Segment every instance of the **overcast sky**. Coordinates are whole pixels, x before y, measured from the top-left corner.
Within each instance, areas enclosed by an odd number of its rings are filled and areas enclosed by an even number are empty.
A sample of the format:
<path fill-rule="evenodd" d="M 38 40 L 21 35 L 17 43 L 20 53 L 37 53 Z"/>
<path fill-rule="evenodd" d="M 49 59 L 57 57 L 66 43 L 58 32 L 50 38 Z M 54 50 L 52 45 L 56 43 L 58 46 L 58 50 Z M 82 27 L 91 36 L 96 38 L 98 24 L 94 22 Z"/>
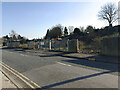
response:
<path fill-rule="evenodd" d="M 105 22 L 98 20 L 97 13 L 98 15 L 98 12 L 104 4 L 108 2 L 109 1 L 103 2 L 98 1 L 94 2 L 3 2 L 2 5 L 2 30 L 3 35 L 9 34 L 12 31 L 10 30 L 15 30 L 17 33 L 30 39 L 35 38 L 40 38 L 44 36 L 45 36 L 47 29 L 52 27 L 53 26 L 58 24 L 62 24 L 64 26 L 71 26 L 78 27 L 82 26 L 87 27 L 85 26 L 91 25 L 97 28 L 100 28 L 105 26 L 109 24 Z M 117 5 L 119 3 L 117 3 L 118 1 L 113 2 Z"/>

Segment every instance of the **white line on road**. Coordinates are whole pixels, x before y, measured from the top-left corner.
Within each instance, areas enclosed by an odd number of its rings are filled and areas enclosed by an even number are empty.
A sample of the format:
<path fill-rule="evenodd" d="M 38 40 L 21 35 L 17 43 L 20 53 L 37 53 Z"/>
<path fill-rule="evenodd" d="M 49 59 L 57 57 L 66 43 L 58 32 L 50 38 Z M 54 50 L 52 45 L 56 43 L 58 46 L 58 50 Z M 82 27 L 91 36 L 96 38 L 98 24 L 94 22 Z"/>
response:
<path fill-rule="evenodd" d="M 28 55 L 23 55 L 26 56 Z"/>
<path fill-rule="evenodd" d="M 56 62 L 63 65 L 67 65 L 65 64 L 60 62 Z"/>
<path fill-rule="evenodd" d="M 23 56 L 25 55 L 21 54 L 19 55 Z"/>
<path fill-rule="evenodd" d="M 60 62 L 56 62 L 63 65 L 71 66 L 72 65 L 62 63 Z"/>
<path fill-rule="evenodd" d="M 73 66 L 71 65 L 67 64 L 69 65 L 67 66 Z"/>
<path fill-rule="evenodd" d="M 19 54 L 22 56 L 26 56 L 28 55 Z"/>

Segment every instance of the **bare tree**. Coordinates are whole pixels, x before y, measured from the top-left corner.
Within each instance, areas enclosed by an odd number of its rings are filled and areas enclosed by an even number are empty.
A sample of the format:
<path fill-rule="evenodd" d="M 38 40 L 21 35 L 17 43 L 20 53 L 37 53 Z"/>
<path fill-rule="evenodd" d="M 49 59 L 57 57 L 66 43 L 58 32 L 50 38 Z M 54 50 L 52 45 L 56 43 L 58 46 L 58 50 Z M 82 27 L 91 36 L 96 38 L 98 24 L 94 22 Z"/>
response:
<path fill-rule="evenodd" d="M 70 26 L 68 27 L 69 31 L 69 34 L 72 34 L 74 30 L 74 26 Z"/>
<path fill-rule="evenodd" d="M 118 4 L 118 23 L 120 26 L 120 1 Z"/>
<path fill-rule="evenodd" d="M 9 32 L 10 37 L 14 38 L 12 37 L 15 36 L 17 37 L 19 35 L 13 30 L 12 29 L 10 34 Z"/>
<path fill-rule="evenodd" d="M 117 13 L 118 15 L 118 10 L 115 4 L 113 3 L 109 3 L 105 4 L 105 5 L 101 7 L 101 9 L 98 14 L 99 19 L 106 20 L 108 21 L 110 27 L 111 25 L 112 27 L 113 22 L 115 22 L 118 18 Z"/>
<path fill-rule="evenodd" d="M 85 31 L 84 27 L 80 26 L 80 31 L 83 32 Z"/>

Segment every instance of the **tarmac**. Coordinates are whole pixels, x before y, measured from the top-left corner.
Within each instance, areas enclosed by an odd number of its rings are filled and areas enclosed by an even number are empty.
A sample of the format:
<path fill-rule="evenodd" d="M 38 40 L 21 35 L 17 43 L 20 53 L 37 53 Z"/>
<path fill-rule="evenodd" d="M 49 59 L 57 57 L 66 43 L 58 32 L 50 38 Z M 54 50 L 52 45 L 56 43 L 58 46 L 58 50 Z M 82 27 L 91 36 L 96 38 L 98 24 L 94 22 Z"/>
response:
<path fill-rule="evenodd" d="M 93 61 L 102 62 L 109 63 L 120 64 L 120 62 L 118 61 L 120 61 L 118 57 L 109 56 L 105 56 L 96 54 L 89 54 L 75 53 L 70 53 L 56 52 L 51 51 L 37 50 L 15 50 L 18 51 L 32 52 L 38 54 L 44 54 L 48 55 L 61 56 L 65 57 L 74 58 L 82 59 L 82 58 Z M 17 86 L 13 83 L 15 82 L 12 82 L 9 78 L 4 72 L 0 71 L 0 82 L 1 80 L 0 85 L 0 89 L 13 88 L 17 89 Z"/>

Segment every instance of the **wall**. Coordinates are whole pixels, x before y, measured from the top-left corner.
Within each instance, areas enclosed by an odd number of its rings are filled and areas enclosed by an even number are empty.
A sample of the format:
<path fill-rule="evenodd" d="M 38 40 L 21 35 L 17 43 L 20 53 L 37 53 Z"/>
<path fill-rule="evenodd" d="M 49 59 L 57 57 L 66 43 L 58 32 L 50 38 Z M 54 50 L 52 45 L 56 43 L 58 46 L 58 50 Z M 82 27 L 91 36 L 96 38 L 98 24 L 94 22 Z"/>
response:
<path fill-rule="evenodd" d="M 105 55 L 116 56 L 120 56 L 120 37 L 106 37 L 108 38 L 103 38 L 102 42 L 101 46 L 102 44 L 101 50 L 101 54 Z"/>

